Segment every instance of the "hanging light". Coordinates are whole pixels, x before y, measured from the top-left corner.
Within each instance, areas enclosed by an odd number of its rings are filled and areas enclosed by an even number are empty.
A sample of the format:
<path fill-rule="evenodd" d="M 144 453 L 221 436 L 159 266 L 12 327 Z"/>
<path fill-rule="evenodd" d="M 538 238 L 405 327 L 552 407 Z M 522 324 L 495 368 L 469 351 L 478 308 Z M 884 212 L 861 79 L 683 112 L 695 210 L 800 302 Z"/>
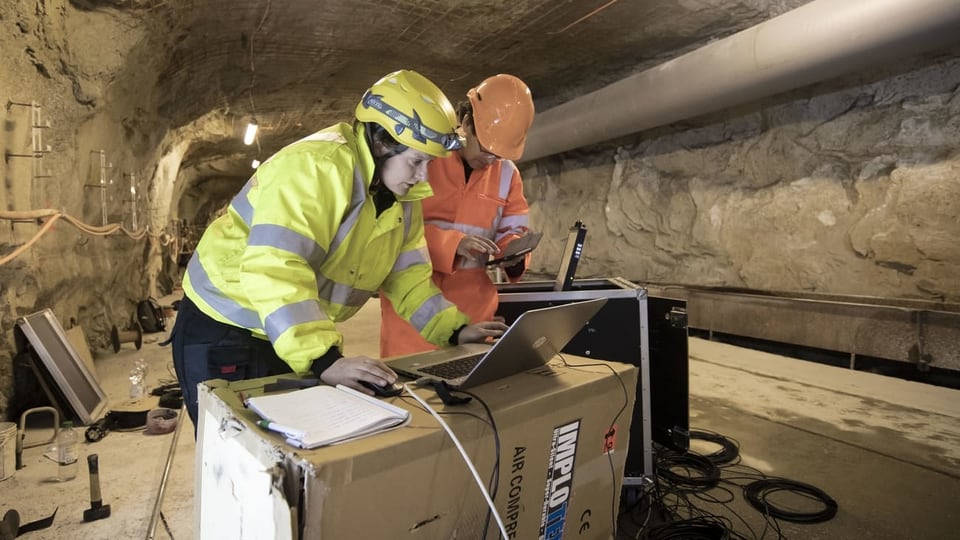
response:
<path fill-rule="evenodd" d="M 251 164 L 252 168 L 257 169 L 260 165 L 261 164 L 260 160 L 256 159 L 254 159 Z"/>
<path fill-rule="evenodd" d="M 250 145 L 254 142 L 258 128 L 258 125 L 255 119 L 252 119 L 247 125 L 243 141 L 245 145 Z"/>

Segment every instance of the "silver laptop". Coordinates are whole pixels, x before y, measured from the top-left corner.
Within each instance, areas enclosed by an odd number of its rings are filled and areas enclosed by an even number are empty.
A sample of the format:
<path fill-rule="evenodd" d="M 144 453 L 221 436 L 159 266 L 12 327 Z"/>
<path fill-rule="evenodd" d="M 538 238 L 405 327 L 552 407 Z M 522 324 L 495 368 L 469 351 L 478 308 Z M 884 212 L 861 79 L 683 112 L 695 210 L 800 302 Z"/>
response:
<path fill-rule="evenodd" d="M 465 344 L 433 351 L 383 359 L 388 366 L 399 374 L 414 378 L 426 377 L 446 381 L 451 387 L 465 389 L 502 378 L 543 365 L 564 348 L 567 344 L 602 307 L 607 302 L 606 297 L 590 300 L 525 311 L 493 345 L 479 344 Z"/>

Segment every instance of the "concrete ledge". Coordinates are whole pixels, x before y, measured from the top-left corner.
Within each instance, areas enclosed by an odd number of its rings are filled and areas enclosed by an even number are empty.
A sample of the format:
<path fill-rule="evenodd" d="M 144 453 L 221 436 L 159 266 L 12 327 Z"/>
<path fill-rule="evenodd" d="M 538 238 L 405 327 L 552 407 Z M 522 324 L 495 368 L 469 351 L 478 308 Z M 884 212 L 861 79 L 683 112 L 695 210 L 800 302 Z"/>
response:
<path fill-rule="evenodd" d="M 918 409 L 960 419 L 960 391 L 881 375 L 820 364 L 696 338 L 689 338 L 689 358 L 718 364 L 764 376 L 796 382 L 837 392 L 879 400 L 904 407 Z"/>

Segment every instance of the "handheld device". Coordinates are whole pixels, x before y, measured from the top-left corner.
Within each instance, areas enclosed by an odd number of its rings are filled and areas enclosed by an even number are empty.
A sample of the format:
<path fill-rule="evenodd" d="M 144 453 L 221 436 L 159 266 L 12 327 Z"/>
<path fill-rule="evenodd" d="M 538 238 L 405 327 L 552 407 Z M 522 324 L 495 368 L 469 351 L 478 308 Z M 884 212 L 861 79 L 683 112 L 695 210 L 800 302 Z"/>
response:
<path fill-rule="evenodd" d="M 542 233 L 536 232 L 528 232 L 528 233 L 508 244 L 499 258 L 492 259 L 485 264 L 491 266 L 518 260 L 526 254 L 530 252 L 537 247 L 542 236 Z"/>

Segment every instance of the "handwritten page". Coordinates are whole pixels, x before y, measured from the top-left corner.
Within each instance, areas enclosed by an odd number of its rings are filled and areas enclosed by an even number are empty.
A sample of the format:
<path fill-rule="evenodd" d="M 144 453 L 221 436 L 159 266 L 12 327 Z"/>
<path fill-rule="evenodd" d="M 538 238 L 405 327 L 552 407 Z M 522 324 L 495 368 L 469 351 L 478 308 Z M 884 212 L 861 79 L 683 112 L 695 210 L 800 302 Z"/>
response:
<path fill-rule="evenodd" d="M 247 400 L 247 406 L 268 423 L 265 427 L 283 434 L 289 444 L 303 448 L 315 448 L 358 438 L 398 427 L 409 420 L 410 414 L 406 410 L 341 385 L 336 387 L 321 385 L 287 393 L 252 397 Z"/>

